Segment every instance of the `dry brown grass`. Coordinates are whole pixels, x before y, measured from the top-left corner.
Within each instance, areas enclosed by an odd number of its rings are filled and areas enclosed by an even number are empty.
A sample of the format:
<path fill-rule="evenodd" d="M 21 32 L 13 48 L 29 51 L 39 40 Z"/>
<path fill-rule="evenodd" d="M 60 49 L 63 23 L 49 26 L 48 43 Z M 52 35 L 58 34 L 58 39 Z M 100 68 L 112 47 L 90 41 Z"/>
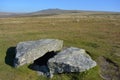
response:
<path fill-rule="evenodd" d="M 64 40 L 64 46 L 75 46 L 77 47 L 86 49 L 91 55 L 93 59 L 97 60 L 99 56 L 105 56 L 109 58 L 120 66 L 120 40 L 120 16 L 118 15 L 109 15 L 109 17 L 104 17 L 107 15 L 98 16 L 100 15 L 94 16 L 94 15 L 83 17 L 79 17 L 79 14 L 76 15 L 78 16 L 72 15 L 72 17 L 66 18 L 61 18 L 61 16 L 56 18 L 52 17 L 53 18 L 41 17 L 27 17 L 7 18 L 0 18 L 0 80 L 43 80 L 41 79 L 47 80 L 43 77 L 39 77 L 34 71 L 28 69 L 27 66 L 29 65 L 26 65 L 17 69 L 11 68 L 9 65 L 5 64 L 5 60 L 6 52 L 9 47 L 16 46 L 17 43 L 23 41 L 31 40 L 35 40 L 45 38 L 56 38 Z M 73 79 L 90 80 L 94 79 L 95 80 L 101 80 L 101 79 L 98 72 L 99 67 L 92 69 L 89 71 L 85 73 L 77 74 L 70 74 L 72 75 L 65 74 L 59 75 L 61 76 L 56 75 L 53 79 L 53 80 L 62 79 L 66 80 Z"/>

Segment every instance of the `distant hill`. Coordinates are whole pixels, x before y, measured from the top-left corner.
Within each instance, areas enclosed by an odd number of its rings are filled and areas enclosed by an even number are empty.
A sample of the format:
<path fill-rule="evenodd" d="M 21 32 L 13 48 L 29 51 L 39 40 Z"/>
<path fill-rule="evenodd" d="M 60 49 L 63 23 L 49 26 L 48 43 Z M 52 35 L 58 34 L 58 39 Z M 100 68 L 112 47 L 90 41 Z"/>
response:
<path fill-rule="evenodd" d="M 8 17 L 17 15 L 17 13 L 7 12 L 0 12 L 0 18 L 4 17 Z"/>
<path fill-rule="evenodd" d="M 5 17 L 9 17 L 22 16 L 48 16 L 55 15 L 64 14 L 73 13 L 77 13 L 86 14 L 84 15 L 89 14 L 97 15 L 101 14 L 99 15 L 104 14 L 120 14 L 120 12 L 109 12 L 95 11 L 90 11 L 76 10 L 67 10 L 59 9 L 55 8 L 57 9 L 47 9 L 34 12 L 28 13 L 21 13 L 23 14 L 19 13 L 13 13 L 9 12 L 11 13 L 7 12 L 0 12 L 0 18 Z"/>
<path fill-rule="evenodd" d="M 35 16 L 39 15 L 43 16 L 52 15 L 62 14 L 69 13 L 79 13 L 81 11 L 75 10 L 69 10 L 55 9 L 44 9 L 46 10 L 35 11 L 37 12 L 25 13 L 21 13 L 23 14 L 19 13 L 5 12 L 0 12 L 0 17 L 7 17 L 20 16 L 34 16 L 37 15 Z"/>
<path fill-rule="evenodd" d="M 57 9 L 47 9 L 34 12 L 30 13 L 24 14 L 24 16 L 46 16 L 57 15 L 62 14 L 75 13 L 80 13 L 82 11 L 76 10 L 67 10 L 59 9 L 55 8 Z"/>
<path fill-rule="evenodd" d="M 78 13 L 82 11 L 74 10 L 65 10 L 59 9 L 55 8 L 57 9 L 47 9 L 35 12 L 32 13 L 35 14 L 58 14 L 71 13 Z"/>

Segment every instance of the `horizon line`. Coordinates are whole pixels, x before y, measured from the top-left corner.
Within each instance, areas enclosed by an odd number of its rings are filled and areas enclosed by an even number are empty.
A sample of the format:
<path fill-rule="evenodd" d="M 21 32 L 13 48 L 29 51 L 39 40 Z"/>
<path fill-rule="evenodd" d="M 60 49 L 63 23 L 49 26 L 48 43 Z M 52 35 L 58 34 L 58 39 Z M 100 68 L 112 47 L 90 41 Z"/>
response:
<path fill-rule="evenodd" d="M 0 11 L 2 13 L 32 13 L 44 10 L 51 10 L 49 9 L 53 10 L 51 9 L 56 10 L 54 9 L 63 10 L 73 10 L 80 11 L 84 11 L 97 12 L 113 12 L 120 13 L 120 11 L 116 11 L 106 10 L 89 10 L 77 9 L 68 9 L 56 8 L 45 8 L 47 9 L 43 9 L 32 11 Z"/>

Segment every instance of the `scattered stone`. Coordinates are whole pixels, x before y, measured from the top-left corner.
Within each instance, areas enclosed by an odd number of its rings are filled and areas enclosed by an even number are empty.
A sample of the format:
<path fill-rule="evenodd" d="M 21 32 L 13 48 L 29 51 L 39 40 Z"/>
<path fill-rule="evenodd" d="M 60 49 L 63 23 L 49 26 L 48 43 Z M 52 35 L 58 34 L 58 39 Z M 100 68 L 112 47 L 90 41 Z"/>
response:
<path fill-rule="evenodd" d="M 48 77 L 50 76 L 49 69 L 46 65 L 42 65 L 44 66 L 39 66 L 39 70 L 37 71 L 39 75 L 44 75 Z"/>
<path fill-rule="evenodd" d="M 17 51 L 14 62 L 15 67 L 20 66 L 25 64 L 30 63 L 42 56 L 48 52 L 55 51 L 53 52 L 60 51 L 61 50 L 63 45 L 63 41 L 62 40 L 54 39 L 40 39 L 42 40 L 32 41 L 21 42 L 17 44 L 16 51 Z"/>
<path fill-rule="evenodd" d="M 52 58 L 50 59 L 49 59 L 48 63 L 48 67 L 50 70 L 50 75 L 53 75 L 55 73 L 63 73 L 78 72 L 82 72 L 88 70 L 93 67 L 96 66 L 96 62 L 92 60 L 90 56 L 86 53 L 84 49 L 80 49 L 75 47 L 71 47 L 69 48 L 68 48 L 60 52 Z"/>

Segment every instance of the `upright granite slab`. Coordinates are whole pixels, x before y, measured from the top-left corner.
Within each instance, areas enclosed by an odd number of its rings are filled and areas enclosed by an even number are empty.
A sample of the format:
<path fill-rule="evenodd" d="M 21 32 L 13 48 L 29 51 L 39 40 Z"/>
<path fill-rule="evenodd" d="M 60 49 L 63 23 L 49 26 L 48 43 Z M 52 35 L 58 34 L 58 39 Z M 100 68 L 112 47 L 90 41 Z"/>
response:
<path fill-rule="evenodd" d="M 48 66 L 50 70 L 50 76 L 53 77 L 51 76 L 55 73 L 62 73 L 66 72 L 64 73 L 75 72 L 82 72 L 88 70 L 93 67 L 96 66 L 96 62 L 92 60 L 90 56 L 86 53 L 84 49 L 82 49 L 74 47 L 71 47 L 66 49 L 64 50 L 63 50 L 52 58 L 50 60 L 49 58 L 48 65 Z"/>
<path fill-rule="evenodd" d="M 42 56 L 48 52 L 55 51 L 53 52 L 60 51 L 62 49 L 63 45 L 63 41 L 62 40 L 54 39 L 43 39 L 35 41 L 30 41 L 22 42 L 18 43 L 16 49 L 16 54 L 14 62 L 14 64 L 16 67 L 19 66 L 29 63 L 33 62 L 33 61 Z"/>

